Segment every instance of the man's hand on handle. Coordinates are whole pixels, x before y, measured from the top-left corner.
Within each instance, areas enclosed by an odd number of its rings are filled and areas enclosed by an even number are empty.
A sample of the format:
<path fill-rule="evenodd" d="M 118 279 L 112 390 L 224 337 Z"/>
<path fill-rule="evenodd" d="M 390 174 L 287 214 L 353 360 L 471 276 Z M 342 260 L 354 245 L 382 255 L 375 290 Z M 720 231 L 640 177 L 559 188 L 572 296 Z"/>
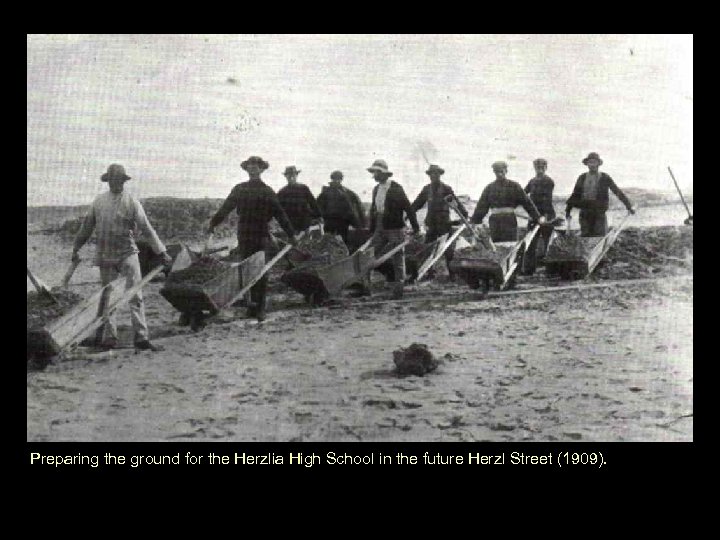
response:
<path fill-rule="evenodd" d="M 168 251 L 165 251 L 160 254 L 160 256 L 163 264 L 166 268 L 170 268 L 173 264 L 173 260 L 171 256 L 166 252 Z"/>
<path fill-rule="evenodd" d="M 81 259 L 80 259 L 78 251 L 74 250 L 72 251 L 71 262 L 75 263 L 79 263 Z"/>

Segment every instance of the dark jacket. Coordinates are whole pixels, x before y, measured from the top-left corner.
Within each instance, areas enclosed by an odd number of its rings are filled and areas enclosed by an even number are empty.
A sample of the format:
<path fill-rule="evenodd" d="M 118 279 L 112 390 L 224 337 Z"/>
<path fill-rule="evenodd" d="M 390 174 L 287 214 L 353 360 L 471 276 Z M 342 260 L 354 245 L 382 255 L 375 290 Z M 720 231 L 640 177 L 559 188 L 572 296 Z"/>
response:
<path fill-rule="evenodd" d="M 554 181 L 549 177 L 544 175 L 540 179 L 536 177 L 530 180 L 526 186 L 525 191 L 533 202 L 539 212 L 549 220 L 555 219 L 556 215 L 552 200 L 554 187 Z"/>
<path fill-rule="evenodd" d="M 334 185 L 332 182 L 329 186 L 324 186 L 317 200 L 318 205 L 323 217 L 327 219 L 333 219 L 345 221 L 355 228 L 362 228 L 365 224 L 365 218 L 362 204 L 357 194 L 341 185 Z"/>
<path fill-rule="evenodd" d="M 412 227 L 415 232 L 420 232 L 415 213 L 402 187 L 397 183 L 393 181 L 387 180 L 390 184 L 386 197 L 384 207 L 384 212 L 382 218 L 382 225 L 383 229 L 400 229 L 404 228 L 405 224 L 403 216 L 403 212 L 407 215 Z M 372 202 L 370 212 L 370 231 L 373 233 L 376 227 L 377 213 L 375 200 L 379 185 L 375 185 L 372 194 Z"/>
<path fill-rule="evenodd" d="M 299 232 L 308 228 L 313 218 L 321 218 L 321 213 L 315 198 L 307 186 L 299 183 L 286 185 L 278 191 L 278 199 L 293 226 Z"/>
<path fill-rule="evenodd" d="M 570 213 L 571 209 L 575 207 L 582 209 L 593 210 L 597 212 L 607 212 L 609 205 L 609 190 L 611 190 L 626 207 L 629 210 L 632 206 L 629 200 L 607 173 L 600 172 L 596 194 L 596 199 L 592 200 L 583 199 L 583 190 L 585 179 L 588 173 L 583 173 L 578 178 L 572 194 L 566 204 L 566 215 Z"/>
<path fill-rule="evenodd" d="M 520 205 L 527 211 L 531 219 L 535 221 L 539 219 L 540 215 L 534 204 L 522 188 L 519 183 L 508 179 L 502 180 L 497 179 L 484 188 L 472 217 L 471 222 L 477 224 L 481 223 L 484 218 L 487 214 L 490 208 L 504 208 L 502 207 L 515 208 Z"/>
<path fill-rule="evenodd" d="M 274 217 L 289 236 L 293 236 L 295 231 L 280 203 L 273 189 L 260 180 L 251 180 L 236 185 L 216 213 L 211 219 L 210 226 L 215 227 L 221 223 L 234 208 L 238 213 L 238 239 L 264 237 L 269 236 L 268 222 Z"/>
<path fill-rule="evenodd" d="M 446 231 L 450 229 L 450 208 L 444 198 L 449 195 L 455 196 L 451 187 L 439 181 L 437 188 L 431 183 L 424 187 L 411 206 L 415 213 L 427 203 L 428 207 L 425 222 L 426 227 L 433 230 L 438 229 Z M 468 214 L 461 202 L 455 197 L 460 212 L 467 218 Z"/>

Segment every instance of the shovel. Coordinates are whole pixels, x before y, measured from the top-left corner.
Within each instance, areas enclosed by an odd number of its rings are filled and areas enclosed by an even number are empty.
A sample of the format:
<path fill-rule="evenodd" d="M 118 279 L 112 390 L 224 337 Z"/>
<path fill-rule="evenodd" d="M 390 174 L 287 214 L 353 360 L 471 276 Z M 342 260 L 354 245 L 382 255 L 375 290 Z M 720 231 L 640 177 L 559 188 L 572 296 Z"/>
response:
<path fill-rule="evenodd" d="M 60 286 L 63 288 L 67 288 L 69 284 L 71 278 L 81 261 L 80 259 L 76 259 L 71 262 L 70 265 L 63 278 Z"/>
<path fill-rule="evenodd" d="M 46 285 L 34 275 L 27 266 L 27 275 L 35 287 L 39 294 L 48 298 L 54 303 L 57 304 L 59 303 L 57 299 L 50 291 Z"/>
<path fill-rule="evenodd" d="M 693 217 L 686 202 L 673 174 L 671 169 L 668 165 L 668 170 L 674 183 L 677 190 L 689 216 L 684 222 L 684 224 L 689 225 L 693 225 Z"/>

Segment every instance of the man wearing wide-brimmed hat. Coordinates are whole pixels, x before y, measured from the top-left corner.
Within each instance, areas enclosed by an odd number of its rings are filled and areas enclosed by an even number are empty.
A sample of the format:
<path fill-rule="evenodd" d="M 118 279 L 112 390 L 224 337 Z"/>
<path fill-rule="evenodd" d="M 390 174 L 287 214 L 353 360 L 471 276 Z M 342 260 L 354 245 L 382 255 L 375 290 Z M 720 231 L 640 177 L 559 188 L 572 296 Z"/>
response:
<path fill-rule="evenodd" d="M 362 228 L 365 223 L 364 211 L 360 199 L 356 193 L 341 184 L 345 176 L 340 170 L 331 172 L 329 185 L 323 187 L 317 201 L 324 220 L 325 231 L 332 234 L 340 235 L 347 245 L 349 227 Z"/>
<path fill-rule="evenodd" d="M 108 183 L 109 190 L 96 197 L 75 239 L 72 256 L 73 261 L 79 260 L 79 251 L 95 230 L 96 236 L 96 247 L 95 264 L 99 266 L 102 285 L 105 286 L 121 276 L 126 277 L 126 289 L 131 288 L 142 280 L 141 270 L 135 238 L 137 229 L 142 232 L 155 254 L 160 255 L 164 264 L 168 266 L 172 264 L 172 260 L 148 219 L 140 202 L 124 189 L 124 183 L 132 178 L 126 174 L 123 165 L 111 164 L 100 180 Z M 157 351 L 163 348 L 150 343 L 142 293 L 140 290 L 129 302 L 136 349 Z M 97 345 L 110 350 L 118 345 L 118 337 L 114 317 L 110 317 L 98 334 Z M 104 308 L 109 307 L 105 301 Z"/>
<path fill-rule="evenodd" d="M 261 175 L 270 165 L 259 156 L 252 156 L 240 164 L 249 176 L 249 180 L 235 185 L 217 212 L 211 219 L 207 233 L 212 233 L 215 227 L 221 223 L 232 210 L 236 210 L 238 217 L 237 232 L 238 244 L 236 251 L 242 260 L 259 251 L 263 251 L 270 245 L 269 222 L 274 217 L 286 232 L 292 244 L 296 244 L 295 231 L 272 188 L 261 180 Z M 265 319 L 267 279 L 267 273 L 251 289 L 251 303 L 248 307 L 247 313 L 248 317 L 254 317 L 261 321 Z"/>
<path fill-rule="evenodd" d="M 298 182 L 298 176 L 301 171 L 293 165 L 287 167 L 283 173 L 287 180 L 287 185 L 280 189 L 277 195 L 280 203 L 297 233 L 307 230 L 314 219 L 322 223 L 322 215 L 315 198 L 307 185 Z"/>
<path fill-rule="evenodd" d="M 377 183 L 372 192 L 372 202 L 370 212 L 370 231 L 373 235 L 372 242 L 376 256 L 403 242 L 405 238 L 405 223 L 403 214 L 407 215 L 412 227 L 414 235 L 420 233 L 415 213 L 402 187 L 396 182 L 388 180 L 393 174 L 384 160 L 378 159 L 367 169 Z M 393 256 L 394 282 L 393 297 L 397 299 L 403 297 L 403 286 L 406 275 L 405 270 L 404 251 L 400 250 Z"/>
<path fill-rule="evenodd" d="M 507 164 L 502 161 L 493 163 L 492 168 L 497 179 L 485 187 L 481 195 L 471 220 L 474 224 L 480 224 L 489 211 L 491 214 L 489 220 L 490 236 L 494 242 L 514 242 L 518 240 L 518 230 L 515 209 L 521 205 L 528 213 L 531 219 L 537 222 L 544 222 L 535 206 L 523 189 L 520 184 L 507 178 Z"/>
<path fill-rule="evenodd" d="M 425 186 L 412 204 L 412 209 L 416 212 L 427 204 L 427 212 L 425 220 L 427 231 L 425 237 L 425 243 L 431 243 L 441 236 L 451 231 L 450 208 L 444 197 L 450 196 L 454 197 L 459 210 L 467 218 L 468 213 L 449 185 L 441 182 L 441 176 L 446 172 L 436 164 L 431 164 L 425 172 L 430 178 L 430 183 Z M 454 242 L 444 253 L 446 263 L 451 279 L 453 276 L 449 266 L 454 254 Z M 427 273 L 432 277 L 432 270 Z"/>
<path fill-rule="evenodd" d="M 603 162 L 597 152 L 591 152 L 582 162 L 589 170 L 578 177 L 572 194 L 566 204 L 566 218 L 570 220 L 572 207 L 580 208 L 579 218 L 581 230 L 581 236 L 604 236 L 608 232 L 606 212 L 609 206 L 609 190 L 611 190 L 625 206 L 630 214 L 635 214 L 634 209 L 630 201 L 609 175 L 598 171 Z"/>

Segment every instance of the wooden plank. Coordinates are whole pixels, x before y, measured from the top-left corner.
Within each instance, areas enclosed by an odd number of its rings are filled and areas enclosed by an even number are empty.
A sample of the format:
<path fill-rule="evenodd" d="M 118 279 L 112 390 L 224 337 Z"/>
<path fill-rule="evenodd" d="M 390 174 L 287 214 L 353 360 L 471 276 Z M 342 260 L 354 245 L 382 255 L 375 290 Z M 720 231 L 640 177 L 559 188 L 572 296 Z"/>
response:
<path fill-rule="evenodd" d="M 435 250 L 435 252 L 431 257 L 427 259 L 418 272 L 418 275 L 415 281 L 419 281 L 423 276 L 447 250 L 464 230 L 468 226 L 464 224 L 455 231 L 447 241 L 443 241 L 442 246 L 438 245 Z M 437 240 L 445 239 L 448 234 L 442 236 Z"/>

